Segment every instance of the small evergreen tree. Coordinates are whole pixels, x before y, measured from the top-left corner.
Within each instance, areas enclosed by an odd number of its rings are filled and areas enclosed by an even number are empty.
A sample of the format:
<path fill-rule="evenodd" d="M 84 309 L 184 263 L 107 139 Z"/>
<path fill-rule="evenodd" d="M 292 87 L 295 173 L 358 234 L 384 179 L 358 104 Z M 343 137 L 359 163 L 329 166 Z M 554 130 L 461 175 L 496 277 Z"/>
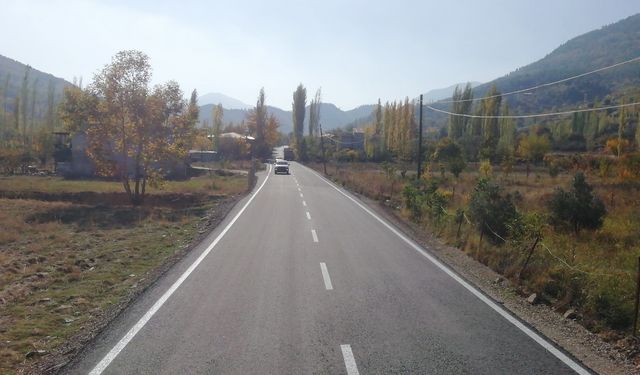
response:
<path fill-rule="evenodd" d="M 557 189 L 548 204 L 551 214 L 551 223 L 558 228 L 572 229 L 577 236 L 582 228 L 592 229 L 596 229 L 602 226 L 606 210 L 602 201 L 592 193 L 593 188 L 587 183 L 584 174 L 579 171 L 574 177 L 571 191 L 565 191 L 560 188 Z"/>
<path fill-rule="evenodd" d="M 485 178 L 480 178 L 471 195 L 469 206 L 470 217 L 475 223 L 481 235 L 487 235 L 490 241 L 496 244 L 500 244 L 503 242 L 502 238 L 506 237 L 508 232 L 508 224 L 513 221 L 517 214 L 516 209 L 509 194 L 503 194 L 502 188 L 498 185 Z"/>

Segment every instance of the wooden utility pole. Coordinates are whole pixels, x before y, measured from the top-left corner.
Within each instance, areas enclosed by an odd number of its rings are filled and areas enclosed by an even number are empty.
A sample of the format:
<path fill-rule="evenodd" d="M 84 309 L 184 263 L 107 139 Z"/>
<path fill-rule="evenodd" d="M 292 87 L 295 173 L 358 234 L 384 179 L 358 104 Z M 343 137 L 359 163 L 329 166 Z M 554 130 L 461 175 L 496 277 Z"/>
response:
<path fill-rule="evenodd" d="M 418 147 L 418 156 L 417 173 L 417 177 L 419 181 L 421 177 L 422 161 L 422 144 L 423 122 L 423 94 L 420 94 L 419 113 L 419 124 Z"/>
<path fill-rule="evenodd" d="M 323 137 L 322 127 L 320 123 L 319 125 L 320 133 L 321 139 L 320 139 L 322 155 L 323 165 L 324 174 L 327 175 L 326 162 L 324 146 Z"/>
<path fill-rule="evenodd" d="M 637 283 L 636 286 L 635 305 L 634 312 L 633 331 L 632 336 L 636 337 L 637 331 L 638 313 L 640 301 L 640 257 L 638 257 Z"/>

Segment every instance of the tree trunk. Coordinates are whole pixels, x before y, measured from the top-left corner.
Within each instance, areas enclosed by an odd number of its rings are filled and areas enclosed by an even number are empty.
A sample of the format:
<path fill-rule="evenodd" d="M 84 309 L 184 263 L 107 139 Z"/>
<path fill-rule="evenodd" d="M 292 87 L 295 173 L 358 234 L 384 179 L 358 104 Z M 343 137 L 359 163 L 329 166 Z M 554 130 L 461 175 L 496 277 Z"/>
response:
<path fill-rule="evenodd" d="M 481 228 L 479 242 L 478 246 L 477 257 L 478 259 L 481 251 L 483 237 L 484 233 L 484 232 Z"/>
<path fill-rule="evenodd" d="M 540 237 L 536 237 L 536 238 L 523 265 L 518 275 L 518 279 L 521 280 L 523 272 L 524 272 L 529 262 L 540 239 Z"/>

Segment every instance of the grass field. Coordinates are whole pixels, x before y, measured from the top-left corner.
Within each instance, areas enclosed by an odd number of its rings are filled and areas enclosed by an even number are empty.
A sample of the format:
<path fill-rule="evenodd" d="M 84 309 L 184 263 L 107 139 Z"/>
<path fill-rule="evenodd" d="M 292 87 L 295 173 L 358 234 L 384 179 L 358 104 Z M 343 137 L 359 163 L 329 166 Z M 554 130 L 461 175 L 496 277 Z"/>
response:
<path fill-rule="evenodd" d="M 620 183 L 612 176 L 604 178 L 596 171 L 586 171 L 588 181 L 594 188 L 594 192 L 604 201 L 607 211 L 603 226 L 595 231 L 583 230 L 577 235 L 556 230 L 550 225 L 544 225 L 542 242 L 537 246 L 526 271 L 518 277 L 530 246 L 516 246 L 508 242 L 500 247 L 484 241 L 481 245 L 479 233 L 474 224 L 463 221 L 458 237 L 458 225 L 454 220 L 456 209 L 467 210 L 470 197 L 480 173 L 475 165 L 470 165 L 458 180 L 448 173 L 443 175 L 440 171 L 427 172 L 424 179 L 437 181 L 439 191 L 447 198 L 444 218 L 437 222 L 424 215 L 418 222 L 425 230 L 435 233 L 443 242 L 460 248 L 469 255 L 504 275 L 516 285 L 524 296 L 534 292 L 561 313 L 571 308 L 578 310 L 578 319 L 591 330 L 619 338 L 629 333 L 633 317 L 636 272 L 640 253 L 640 196 L 637 186 Z M 390 174 L 378 163 L 342 163 L 328 165 L 328 172 L 335 181 L 356 192 L 385 203 L 396 210 L 406 221 L 413 220 L 403 201 L 403 188 L 409 181 L 409 177 L 403 179 L 398 172 Z M 552 178 L 546 168 L 536 168 L 528 178 L 523 170 L 515 170 L 507 176 L 496 166 L 489 177 L 500 184 L 506 192 L 512 194 L 518 211 L 522 213 L 538 212 L 543 214 L 547 212 L 546 203 L 557 186 L 569 190 L 574 171 L 566 171 Z M 322 165 L 312 165 L 318 171 L 322 171 Z"/>
<path fill-rule="evenodd" d="M 241 195 L 247 188 L 247 176 L 213 177 L 204 176 L 184 181 L 167 182 L 162 190 L 151 189 L 148 204 L 136 208 L 115 203 L 123 200 L 107 200 L 98 204 L 94 201 L 87 203 L 85 194 L 99 193 L 98 198 L 122 195 L 122 186 L 114 182 L 84 180 L 76 181 L 50 177 L 0 177 L 0 193 L 33 192 L 46 193 L 46 200 L 24 199 L 0 199 L 0 319 L 0 374 L 12 374 L 54 354 L 71 339 L 95 327 L 143 286 L 150 282 L 156 270 L 175 254 L 179 253 L 203 231 L 203 217 L 228 197 Z M 64 193 L 64 200 L 56 199 Z"/>

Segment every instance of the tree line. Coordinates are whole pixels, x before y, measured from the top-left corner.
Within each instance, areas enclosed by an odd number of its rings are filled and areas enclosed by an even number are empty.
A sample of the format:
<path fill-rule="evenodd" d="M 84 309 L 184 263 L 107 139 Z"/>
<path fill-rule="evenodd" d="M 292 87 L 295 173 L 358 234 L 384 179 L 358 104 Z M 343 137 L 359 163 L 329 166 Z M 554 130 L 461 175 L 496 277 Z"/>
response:
<path fill-rule="evenodd" d="M 52 78 L 45 83 L 33 74 L 33 70 L 30 66 L 26 66 L 20 82 L 19 88 L 14 89 L 14 78 L 8 72 L 0 82 L 0 169 L 6 173 L 11 173 L 21 170 L 25 172 L 27 166 L 31 164 L 46 164 L 51 161 L 54 150 L 54 139 L 53 133 L 60 125 L 57 113 L 57 106 L 60 98 L 56 90 L 56 84 Z M 41 90 L 44 85 L 47 91 Z"/>

